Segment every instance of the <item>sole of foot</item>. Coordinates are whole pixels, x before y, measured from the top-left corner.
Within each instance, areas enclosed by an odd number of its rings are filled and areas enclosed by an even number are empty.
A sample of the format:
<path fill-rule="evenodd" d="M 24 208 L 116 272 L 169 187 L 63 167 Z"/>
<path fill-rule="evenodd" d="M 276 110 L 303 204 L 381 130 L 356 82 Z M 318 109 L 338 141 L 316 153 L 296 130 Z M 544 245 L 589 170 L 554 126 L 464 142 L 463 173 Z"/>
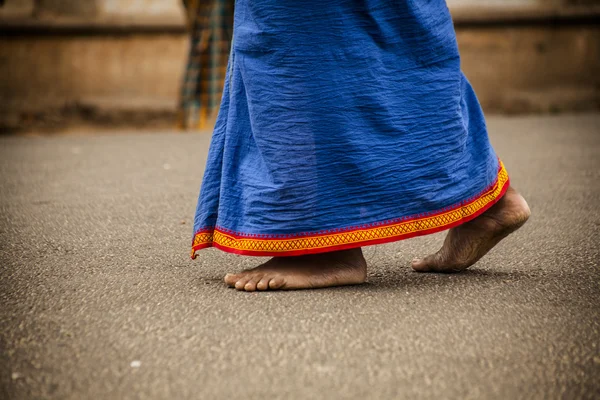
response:
<path fill-rule="evenodd" d="M 240 291 L 290 290 L 323 288 L 328 287 L 360 284 L 365 282 L 367 270 L 367 264 L 360 248 L 319 254 L 293 257 L 275 257 L 260 266 L 234 274 L 227 274 L 224 279 L 227 285 Z"/>
<path fill-rule="evenodd" d="M 510 186 L 506 193 L 495 205 L 473 220 L 451 229 L 448 234 L 442 247 L 438 252 L 421 259 L 414 259 L 411 266 L 416 272 L 434 272 L 451 273 L 463 271 L 475 263 L 503 239 L 524 225 L 531 213 L 528 205 L 524 198 Z"/>

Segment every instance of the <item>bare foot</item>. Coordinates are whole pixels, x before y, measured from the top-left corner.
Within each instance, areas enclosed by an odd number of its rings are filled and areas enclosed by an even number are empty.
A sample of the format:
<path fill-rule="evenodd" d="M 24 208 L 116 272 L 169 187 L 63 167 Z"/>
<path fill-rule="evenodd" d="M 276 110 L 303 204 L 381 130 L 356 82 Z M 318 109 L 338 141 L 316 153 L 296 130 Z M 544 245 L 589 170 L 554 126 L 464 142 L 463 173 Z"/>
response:
<path fill-rule="evenodd" d="M 436 253 L 421 259 L 414 259 L 411 267 L 418 272 L 459 272 L 471 266 L 508 235 L 521 227 L 528 219 L 530 215 L 530 210 L 524 198 L 510 186 L 504 196 L 493 206 L 481 215 L 474 219 L 450 230 L 441 249 Z"/>
<path fill-rule="evenodd" d="M 366 278 L 367 265 L 360 248 L 348 250 L 338 251 L 320 254 L 291 257 L 275 257 L 258 267 L 235 274 L 227 274 L 224 280 L 227 285 L 241 291 L 270 290 L 307 289 L 347 285 L 363 284 Z"/>

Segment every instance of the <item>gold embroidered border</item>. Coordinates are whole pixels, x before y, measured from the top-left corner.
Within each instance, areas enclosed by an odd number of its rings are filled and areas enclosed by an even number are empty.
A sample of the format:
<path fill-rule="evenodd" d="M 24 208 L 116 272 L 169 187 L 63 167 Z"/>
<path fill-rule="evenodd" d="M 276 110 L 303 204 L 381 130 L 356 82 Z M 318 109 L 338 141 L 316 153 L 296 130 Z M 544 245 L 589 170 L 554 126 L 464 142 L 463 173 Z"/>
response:
<path fill-rule="evenodd" d="M 372 241 L 384 241 L 390 239 L 399 239 L 405 236 L 415 236 L 424 231 L 440 230 L 457 223 L 472 216 L 498 198 L 503 191 L 508 180 L 508 175 L 501 161 L 497 182 L 491 189 L 469 203 L 449 211 L 433 215 L 382 226 L 378 226 L 344 232 L 339 232 L 315 236 L 305 236 L 299 237 L 266 239 L 247 237 L 236 237 L 218 230 L 211 232 L 199 232 L 194 237 L 192 255 L 196 249 L 210 246 L 214 243 L 225 250 L 230 249 L 235 252 L 262 253 L 280 253 L 315 250 Z"/>

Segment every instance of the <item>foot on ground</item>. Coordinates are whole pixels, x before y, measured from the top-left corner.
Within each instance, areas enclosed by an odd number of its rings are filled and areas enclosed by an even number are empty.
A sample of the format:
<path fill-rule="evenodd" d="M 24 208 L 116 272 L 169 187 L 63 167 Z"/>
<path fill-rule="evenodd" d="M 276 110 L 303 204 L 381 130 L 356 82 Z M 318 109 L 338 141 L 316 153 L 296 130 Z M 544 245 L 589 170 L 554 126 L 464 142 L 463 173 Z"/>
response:
<path fill-rule="evenodd" d="M 418 272 L 459 272 L 471 266 L 508 235 L 521 227 L 528 219 L 530 215 L 530 210 L 524 198 L 515 190 L 509 187 L 506 193 L 495 205 L 478 217 L 450 230 L 441 249 L 436 253 L 421 259 L 414 259 L 411 267 Z"/>
<path fill-rule="evenodd" d="M 241 291 L 307 289 L 359 284 L 363 283 L 366 278 L 367 265 L 360 248 L 320 254 L 291 257 L 275 257 L 258 267 L 235 274 L 226 274 L 224 283 Z"/>

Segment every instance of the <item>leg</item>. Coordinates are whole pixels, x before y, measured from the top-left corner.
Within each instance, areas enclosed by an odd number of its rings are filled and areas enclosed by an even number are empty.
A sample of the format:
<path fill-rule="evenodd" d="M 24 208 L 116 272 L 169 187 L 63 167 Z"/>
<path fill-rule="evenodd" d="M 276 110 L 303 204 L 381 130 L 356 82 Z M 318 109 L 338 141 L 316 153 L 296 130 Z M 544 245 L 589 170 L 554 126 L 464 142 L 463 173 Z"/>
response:
<path fill-rule="evenodd" d="M 320 254 L 292 257 L 275 257 L 263 264 L 255 268 L 243 271 L 238 274 L 226 274 L 225 283 L 230 287 L 234 287 L 238 290 L 252 291 L 259 290 L 275 290 L 306 289 L 359 284 L 363 283 L 366 278 L 367 265 L 360 248 Z"/>
<path fill-rule="evenodd" d="M 471 266 L 482 257 L 506 236 L 518 229 L 526 222 L 530 215 L 530 210 L 524 198 L 510 186 L 505 195 L 493 206 L 483 214 L 471 221 L 450 230 L 441 249 L 436 253 L 421 259 L 415 259 L 412 263 L 413 269 L 420 272 L 459 272 Z"/>

